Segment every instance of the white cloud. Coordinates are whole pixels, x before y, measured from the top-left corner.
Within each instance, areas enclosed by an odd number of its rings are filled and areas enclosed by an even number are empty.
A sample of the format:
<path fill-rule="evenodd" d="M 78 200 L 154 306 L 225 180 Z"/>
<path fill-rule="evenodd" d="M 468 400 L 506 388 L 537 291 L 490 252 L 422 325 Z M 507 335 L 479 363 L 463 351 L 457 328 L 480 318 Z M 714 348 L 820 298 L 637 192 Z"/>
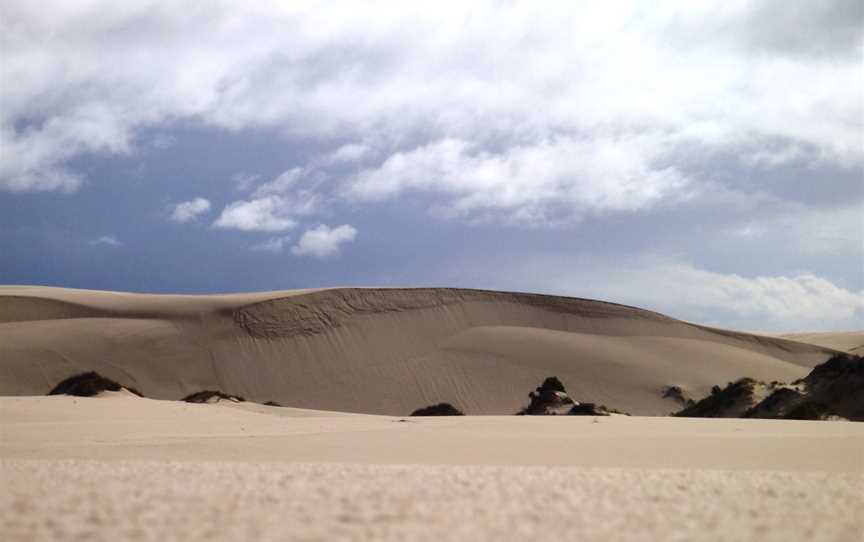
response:
<path fill-rule="evenodd" d="M 462 158 L 471 167 L 519 167 L 519 155 L 567 140 L 614 147 L 649 174 L 662 175 L 680 148 L 709 152 L 734 151 L 740 158 L 773 167 L 794 158 L 857 167 L 864 161 L 860 139 L 864 109 L 859 93 L 862 87 L 860 11 L 842 7 L 853 3 L 807 3 L 790 10 L 785 2 L 665 2 L 647 9 L 642 2 L 446 2 L 421 10 L 411 3 L 341 4 L 338 9 L 322 10 L 316 2 L 215 2 L 193 7 L 172 2 L 105 2 L 6 2 L 0 25 L 4 55 L 0 78 L 17 84 L 4 86 L 0 128 L 3 149 L 0 188 L 14 191 L 73 190 L 84 180 L 69 161 L 85 153 L 134 153 L 137 130 L 184 118 L 232 130 L 273 126 L 290 139 L 321 144 L 325 155 L 342 164 L 366 163 L 365 147 L 373 147 L 393 159 L 450 141 L 466 142 Z M 608 179 L 621 173 L 612 162 L 603 162 L 590 178 Z M 515 208 L 506 197 L 498 202 L 510 213 L 531 212 L 531 200 Z M 628 145 L 647 134 L 658 143 L 647 147 Z M 467 193 L 454 203 L 476 207 Z M 765 140 L 782 142 L 766 154 Z"/>
<path fill-rule="evenodd" d="M 251 192 L 251 200 L 238 200 L 227 205 L 213 225 L 218 228 L 273 232 L 287 230 L 296 226 L 297 218 L 314 214 L 323 208 L 323 197 L 315 188 L 327 178 L 323 173 L 305 168 L 293 168 L 283 173 L 271 181 L 261 184 Z M 247 185 L 247 190 L 258 178 L 243 176 L 240 180 Z"/>
<path fill-rule="evenodd" d="M 186 223 L 195 220 L 203 214 L 209 212 L 211 205 L 210 201 L 204 198 L 198 197 L 192 200 L 179 203 L 175 206 L 171 215 L 170 220 L 180 223 Z"/>
<path fill-rule="evenodd" d="M 327 160 L 329 163 L 338 164 L 360 162 L 374 153 L 373 149 L 364 144 L 352 143 L 340 147 L 331 153 Z"/>
<path fill-rule="evenodd" d="M 276 232 L 292 229 L 297 223 L 290 215 L 291 207 L 279 196 L 270 196 L 258 199 L 236 201 L 226 206 L 217 220 L 213 223 L 213 227 L 224 229 L 236 229 L 244 231 Z"/>
<path fill-rule="evenodd" d="M 806 271 L 788 275 L 750 276 L 706 270 L 676 259 L 644 256 L 627 260 L 619 259 L 613 262 L 583 259 L 553 262 L 537 260 L 531 263 L 513 267 L 502 280 L 500 287 L 578 296 L 617 302 L 654 310 L 700 324 L 717 324 L 741 329 L 778 331 L 856 329 L 864 328 L 864 291 L 855 292 Z"/>
<path fill-rule="evenodd" d="M 305 231 L 298 243 L 292 249 L 292 253 L 299 256 L 308 255 L 318 258 L 326 258 L 338 254 L 341 245 L 352 241 L 356 238 L 357 230 L 353 227 L 347 224 L 332 228 L 322 224 L 316 228 Z"/>
<path fill-rule="evenodd" d="M 772 328 L 784 325 L 805 329 L 833 328 L 845 323 L 859 327 L 864 324 L 864 292 L 851 292 L 825 279 L 806 273 L 789 276 L 767 276 L 745 277 L 735 274 L 724 274 L 697 269 L 689 265 L 680 263 L 667 263 L 652 268 L 635 281 L 645 287 L 641 294 L 633 291 L 631 295 L 656 303 L 660 302 L 677 310 L 714 310 L 726 312 L 739 319 Z"/>
<path fill-rule="evenodd" d="M 277 253 L 281 253 L 290 240 L 290 236 L 283 236 L 281 237 L 274 237 L 250 247 L 252 251 L 259 251 Z"/>
<path fill-rule="evenodd" d="M 91 240 L 89 244 L 93 246 L 107 246 L 113 248 L 118 248 L 124 245 L 114 236 L 102 236 L 92 241 Z"/>
<path fill-rule="evenodd" d="M 517 220 L 542 221 L 561 210 L 568 214 L 583 211 L 631 211 L 649 207 L 664 199 L 676 200 L 687 196 L 688 180 L 674 168 L 653 164 L 654 159 L 661 153 L 661 144 L 651 136 L 613 140 L 579 140 L 564 138 L 511 148 L 501 153 L 492 153 L 460 140 L 445 140 L 391 156 L 378 168 L 361 171 L 351 180 L 348 192 L 359 199 L 378 199 L 395 196 L 407 189 L 441 192 L 450 196 L 447 211 L 462 215 L 477 211 L 494 209 L 508 212 Z"/>

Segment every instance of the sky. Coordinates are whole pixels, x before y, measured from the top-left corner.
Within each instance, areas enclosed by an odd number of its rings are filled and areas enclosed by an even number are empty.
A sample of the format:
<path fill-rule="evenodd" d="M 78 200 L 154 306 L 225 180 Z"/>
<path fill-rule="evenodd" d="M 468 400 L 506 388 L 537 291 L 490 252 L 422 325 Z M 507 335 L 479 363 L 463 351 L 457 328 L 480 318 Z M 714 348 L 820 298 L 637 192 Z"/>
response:
<path fill-rule="evenodd" d="M 633 305 L 704 324 L 763 331 L 864 329 L 864 5 L 860 1 L 460 2 L 253 2 L 5 1 L 0 5 L 0 284 L 31 284 L 144 292 L 216 293 L 328 286 L 449 286 L 537 292 L 606 300 Z"/>

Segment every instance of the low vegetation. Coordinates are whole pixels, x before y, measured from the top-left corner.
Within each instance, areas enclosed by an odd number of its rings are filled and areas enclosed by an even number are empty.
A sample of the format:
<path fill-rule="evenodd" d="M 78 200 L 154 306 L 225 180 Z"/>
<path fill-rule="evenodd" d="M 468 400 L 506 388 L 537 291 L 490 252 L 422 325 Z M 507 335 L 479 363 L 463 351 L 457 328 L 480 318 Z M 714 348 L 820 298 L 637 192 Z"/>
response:
<path fill-rule="evenodd" d="M 697 402 L 690 404 L 673 415 L 685 417 L 725 417 L 730 418 L 741 417 L 754 403 L 754 390 L 758 382 L 750 378 L 742 378 L 736 381 L 728 383 L 725 387 L 713 386 L 710 395 Z"/>
<path fill-rule="evenodd" d="M 220 400 L 227 400 L 235 402 L 245 402 L 245 399 L 239 396 L 227 394 L 221 391 L 211 390 L 204 390 L 189 395 L 183 398 L 182 401 L 193 403 L 209 403 L 216 402 Z"/>
<path fill-rule="evenodd" d="M 775 382 L 768 384 L 748 378 L 743 378 L 722 388 L 714 386 L 710 395 L 672 415 L 690 417 L 708 417 L 816 420 L 832 420 L 841 419 L 864 421 L 864 357 L 848 354 L 836 354 L 823 363 L 815 367 L 807 377 L 790 384 Z"/>
<path fill-rule="evenodd" d="M 417 409 L 410 416 L 464 416 L 464 413 L 449 403 L 441 403 Z"/>
<path fill-rule="evenodd" d="M 143 397 L 141 393 L 134 388 L 121 385 L 115 381 L 105 377 L 94 371 L 92 371 L 72 376 L 63 380 L 54 387 L 47 395 L 69 395 L 83 397 L 92 397 L 106 391 L 118 392 L 124 389 L 138 396 Z"/>
<path fill-rule="evenodd" d="M 606 416 L 612 413 L 622 413 L 616 410 L 609 409 L 604 405 L 597 405 L 593 403 L 580 403 L 575 401 L 570 397 L 561 381 L 557 377 L 553 376 L 545 379 L 542 384 L 529 394 L 530 404 L 517 413 L 517 415 L 571 415 L 594 416 Z"/>

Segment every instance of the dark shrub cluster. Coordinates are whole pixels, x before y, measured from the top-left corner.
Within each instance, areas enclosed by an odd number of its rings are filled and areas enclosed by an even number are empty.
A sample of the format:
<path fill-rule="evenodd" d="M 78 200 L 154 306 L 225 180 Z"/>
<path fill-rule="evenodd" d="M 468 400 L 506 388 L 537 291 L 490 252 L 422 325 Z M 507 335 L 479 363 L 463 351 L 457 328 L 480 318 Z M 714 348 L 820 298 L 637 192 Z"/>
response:
<path fill-rule="evenodd" d="M 65 379 L 59 383 L 50 391 L 48 395 L 68 395 L 84 397 L 91 397 L 99 394 L 105 391 L 120 391 L 125 388 L 115 381 L 105 377 L 94 371 L 75 375 Z M 135 389 L 130 387 L 124 387 L 133 394 L 143 397 L 141 393 Z"/>
<path fill-rule="evenodd" d="M 574 401 L 569 397 L 563 384 L 557 377 L 553 376 L 546 378 L 541 385 L 533 391 L 529 393 L 530 402 L 528 406 L 519 411 L 516 415 L 544 415 L 567 414 Z"/>
<path fill-rule="evenodd" d="M 566 393 L 566 390 L 562 382 L 555 376 L 551 376 L 546 378 L 541 385 L 541 386 L 536 389 L 537 392 L 544 391 L 549 391 Z"/>
<path fill-rule="evenodd" d="M 674 416 L 689 417 L 738 417 L 742 414 L 740 410 L 748 408 L 752 403 L 753 391 L 756 381 L 750 378 L 743 378 L 729 383 L 723 389 L 718 386 L 712 387 L 711 394 L 698 402 L 690 404 L 677 413 L 673 413 Z"/>
<path fill-rule="evenodd" d="M 440 403 L 418 409 L 412 412 L 411 416 L 462 416 L 465 414 L 449 403 Z"/>
<path fill-rule="evenodd" d="M 215 398 L 229 400 L 237 402 L 243 402 L 246 400 L 240 396 L 230 395 L 221 391 L 209 390 L 204 390 L 189 395 L 183 398 L 182 401 L 193 403 L 206 403 L 211 399 Z"/>

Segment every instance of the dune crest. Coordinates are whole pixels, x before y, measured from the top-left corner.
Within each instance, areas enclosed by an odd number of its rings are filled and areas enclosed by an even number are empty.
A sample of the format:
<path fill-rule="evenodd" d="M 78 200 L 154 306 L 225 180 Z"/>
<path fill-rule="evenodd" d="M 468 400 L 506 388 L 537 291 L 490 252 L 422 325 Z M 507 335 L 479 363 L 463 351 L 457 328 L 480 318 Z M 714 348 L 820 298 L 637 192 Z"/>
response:
<path fill-rule="evenodd" d="M 600 301 L 533 294 L 445 288 L 346 288 L 200 296 L 134 294 L 34 287 L 0 287 L 0 395 L 41 395 L 72 374 L 95 371 L 154 398 L 178 399 L 203 390 L 213 390 L 259 402 L 274 401 L 289 407 L 398 415 L 406 415 L 426 405 L 448 402 L 467 414 L 510 414 L 526 406 L 525 394 L 550 373 L 559 376 L 578 399 L 636 414 L 666 415 L 680 406 L 663 391 L 675 385 L 696 397 L 707 395 L 712 385 L 748 375 L 761 380 L 791 381 L 805 376 L 813 366 L 826 360 L 835 350 L 800 342 L 698 326 L 646 310 Z"/>

